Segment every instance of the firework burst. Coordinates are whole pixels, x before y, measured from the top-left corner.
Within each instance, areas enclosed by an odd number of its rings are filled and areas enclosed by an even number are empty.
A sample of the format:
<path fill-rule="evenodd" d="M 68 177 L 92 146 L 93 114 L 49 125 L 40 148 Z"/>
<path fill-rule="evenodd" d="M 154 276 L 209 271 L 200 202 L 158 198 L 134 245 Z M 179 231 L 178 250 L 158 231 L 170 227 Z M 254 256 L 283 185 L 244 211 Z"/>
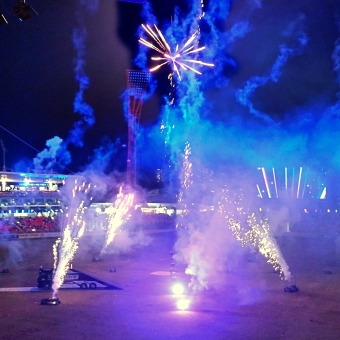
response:
<path fill-rule="evenodd" d="M 181 80 L 180 70 L 185 71 L 189 70 L 200 75 L 203 74 L 194 67 L 199 66 L 204 66 L 213 67 L 214 64 L 201 61 L 190 57 L 205 49 L 206 46 L 198 47 L 199 30 L 196 30 L 190 37 L 181 47 L 177 44 L 175 48 L 171 48 L 160 29 L 155 24 L 153 29 L 148 25 L 142 24 L 142 27 L 152 40 L 151 42 L 143 38 L 139 38 L 139 42 L 151 49 L 158 52 L 158 56 L 151 57 L 151 60 L 159 62 L 159 63 L 148 71 L 153 72 L 165 65 L 169 64 L 174 72 L 178 75 L 179 79 Z"/>

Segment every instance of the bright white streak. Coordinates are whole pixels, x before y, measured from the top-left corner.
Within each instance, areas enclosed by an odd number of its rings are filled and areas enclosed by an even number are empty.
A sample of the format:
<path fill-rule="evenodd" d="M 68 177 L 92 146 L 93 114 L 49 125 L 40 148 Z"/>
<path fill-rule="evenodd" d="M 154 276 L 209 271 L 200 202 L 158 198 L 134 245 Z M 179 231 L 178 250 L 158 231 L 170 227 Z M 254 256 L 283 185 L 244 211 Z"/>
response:
<path fill-rule="evenodd" d="M 258 184 L 256 184 L 259 194 L 260 198 L 263 198 L 261 191 Z"/>
<path fill-rule="evenodd" d="M 146 46 L 155 50 L 160 53 L 163 53 L 163 51 L 162 51 L 158 48 L 149 42 L 147 41 L 142 38 L 140 38 L 139 41 Z"/>
<path fill-rule="evenodd" d="M 192 48 L 194 48 L 194 46 L 191 46 L 190 48 L 183 52 L 183 55 L 194 53 L 204 50 L 206 47 L 204 46 L 201 47 L 191 51 Z"/>
<path fill-rule="evenodd" d="M 297 195 L 296 197 L 299 198 L 300 186 L 302 174 L 302 167 L 300 167 L 299 176 L 298 182 Z"/>
<path fill-rule="evenodd" d="M 187 41 L 184 45 L 180 48 L 179 53 L 187 46 L 195 39 L 198 32 L 196 31 Z"/>
<path fill-rule="evenodd" d="M 157 31 L 157 32 L 161 38 L 165 45 L 167 50 L 169 51 L 170 54 L 171 52 L 171 51 L 170 47 L 166 41 L 162 33 L 157 27 L 158 26 L 154 25 Z"/>
<path fill-rule="evenodd" d="M 161 41 L 158 37 L 156 33 L 152 30 L 150 26 L 148 25 L 145 27 L 143 24 L 142 26 L 149 34 L 159 45 L 161 48 L 165 50 L 165 47 Z"/>
<path fill-rule="evenodd" d="M 262 172 L 263 176 L 267 191 L 269 199 L 270 197 L 271 199 L 271 195 L 269 186 L 268 181 L 264 167 L 262 167 Z"/>
<path fill-rule="evenodd" d="M 278 192 L 276 179 L 275 170 L 276 169 L 272 168 L 273 174 L 274 183 L 276 195 L 276 198 L 278 198 Z"/>
<path fill-rule="evenodd" d="M 195 63 L 206 66 L 210 66 L 211 67 L 215 66 L 215 65 L 211 63 L 207 63 L 197 60 L 188 59 L 184 59 L 183 61 Z"/>
<path fill-rule="evenodd" d="M 155 68 L 152 68 L 148 71 L 152 72 L 157 70 L 164 65 L 169 63 L 169 61 L 167 61 L 163 63 L 154 67 Z"/>

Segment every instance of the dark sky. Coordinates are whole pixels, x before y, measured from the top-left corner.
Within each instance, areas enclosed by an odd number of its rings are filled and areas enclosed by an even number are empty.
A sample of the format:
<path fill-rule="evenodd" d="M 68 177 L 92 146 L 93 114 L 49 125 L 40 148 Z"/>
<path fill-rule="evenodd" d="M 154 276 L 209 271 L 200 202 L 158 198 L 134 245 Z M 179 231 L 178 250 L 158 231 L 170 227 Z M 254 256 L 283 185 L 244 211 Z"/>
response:
<path fill-rule="evenodd" d="M 70 146 L 72 161 L 70 168 L 76 172 L 79 166 L 85 164 L 106 135 L 113 141 L 119 138 L 126 141 L 127 129 L 123 111 L 123 103 L 120 98 L 126 87 L 125 69 L 134 67 L 133 63 L 138 47 L 136 31 L 142 20 L 140 16 L 141 5 L 118 2 L 114 0 L 99 0 L 97 9 L 91 12 L 80 6 L 77 1 L 27 0 L 27 4 L 31 5 L 39 13 L 28 20 L 21 22 L 12 14 L 16 0 L 0 0 L 0 10 L 8 20 L 8 25 L 0 25 L 0 125 L 39 151 L 44 150 L 46 141 L 56 136 L 65 140 L 80 116 L 73 112 L 73 100 L 79 88 L 74 71 L 77 55 L 72 39 L 73 30 L 79 26 L 79 14 L 87 31 L 84 48 L 84 70 L 90 81 L 89 88 L 84 91 L 84 101 L 93 108 L 95 123 L 86 130 L 83 139 L 83 146 L 79 148 Z M 268 77 L 282 44 L 296 50 L 282 66 L 279 81 L 269 81 L 255 91 L 251 98 L 256 110 L 267 115 L 277 123 L 297 122 L 312 106 L 316 116 L 327 107 L 336 103 L 339 86 L 332 56 L 339 35 L 340 7 L 338 0 L 236 0 L 231 2 L 230 14 L 219 24 L 225 33 L 239 22 L 248 22 L 248 32 L 230 43 L 224 53 L 233 61 L 223 68 L 221 75 L 225 80 L 221 86 L 207 87 L 206 97 L 214 108 L 208 117 L 228 124 L 236 117 L 253 118 L 246 107 L 236 101 L 235 92 L 244 86 L 246 81 L 256 76 Z M 1 128 L 0 137 L 6 148 L 6 167 L 14 169 L 16 163 L 23 159 L 32 160 L 38 153 Z M 141 123 L 144 127 L 156 124 L 164 88 L 162 80 L 155 94 L 143 107 Z M 171 16 L 172 8 L 178 1 L 154 1 L 153 8 L 160 25 Z M 309 42 L 299 52 L 298 33 L 303 31 Z"/>

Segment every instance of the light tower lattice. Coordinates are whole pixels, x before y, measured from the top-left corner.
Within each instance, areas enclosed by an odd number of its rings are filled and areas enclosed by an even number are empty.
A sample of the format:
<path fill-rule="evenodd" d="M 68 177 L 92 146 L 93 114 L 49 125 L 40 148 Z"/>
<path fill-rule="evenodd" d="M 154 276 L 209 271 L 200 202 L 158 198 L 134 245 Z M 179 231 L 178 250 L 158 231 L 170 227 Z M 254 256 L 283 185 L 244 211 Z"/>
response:
<path fill-rule="evenodd" d="M 144 95 L 147 91 L 151 75 L 149 72 L 133 70 L 126 70 L 127 84 L 128 106 L 128 144 L 127 167 L 127 185 L 131 187 L 136 187 L 136 162 L 137 164 L 136 141 L 137 135 L 139 122 L 142 108 L 143 100 Z"/>

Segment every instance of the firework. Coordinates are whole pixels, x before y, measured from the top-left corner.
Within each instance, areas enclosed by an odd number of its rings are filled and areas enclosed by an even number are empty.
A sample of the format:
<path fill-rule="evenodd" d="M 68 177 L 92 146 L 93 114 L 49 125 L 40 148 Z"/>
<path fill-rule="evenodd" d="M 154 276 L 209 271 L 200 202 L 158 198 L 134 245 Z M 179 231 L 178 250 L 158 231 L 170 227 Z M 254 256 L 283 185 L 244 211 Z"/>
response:
<path fill-rule="evenodd" d="M 197 54 L 205 49 L 206 46 L 198 47 L 199 30 L 196 30 L 190 37 L 180 48 L 178 44 L 172 49 L 159 28 L 155 24 L 153 29 L 148 25 L 142 24 L 142 27 L 152 40 L 154 42 L 151 42 L 143 38 L 139 38 L 139 42 L 158 53 L 158 56 L 151 57 L 151 60 L 159 62 L 159 63 L 148 71 L 153 72 L 165 65 L 169 64 L 174 72 L 178 75 L 179 79 L 181 80 L 180 70 L 185 71 L 189 70 L 200 75 L 203 74 L 195 68 L 197 65 L 204 66 L 213 67 L 214 64 L 191 58 L 191 55 Z"/>
<path fill-rule="evenodd" d="M 192 184 L 192 175 L 193 177 L 192 170 L 192 164 L 190 160 L 191 150 L 190 144 L 187 141 L 185 147 L 184 151 L 183 162 L 182 171 L 183 179 L 181 183 L 181 190 L 178 197 L 178 203 L 181 208 L 181 212 L 180 216 L 182 217 L 188 213 L 188 209 L 184 199 L 184 193 Z"/>
<path fill-rule="evenodd" d="M 291 274 L 288 266 L 270 229 L 267 219 L 258 218 L 255 213 L 247 213 L 241 205 L 242 198 L 236 196 L 230 197 L 231 195 L 227 189 L 222 189 L 222 193 L 220 201 L 218 203 L 220 212 L 225 219 L 236 240 L 240 242 L 243 247 L 251 245 L 258 249 L 261 254 L 266 258 L 268 263 L 274 268 L 274 270 L 279 272 L 281 279 L 290 280 Z"/>
<path fill-rule="evenodd" d="M 83 236 L 85 229 L 84 213 L 86 208 L 85 203 L 85 198 L 90 188 L 90 184 L 88 185 L 84 182 L 79 186 L 76 179 L 72 192 L 71 205 L 67 208 L 67 212 L 64 214 L 65 222 L 61 236 L 55 243 L 53 247 L 54 262 L 54 266 L 53 293 L 52 299 L 56 297 L 58 290 L 62 284 L 71 262 L 78 248 L 79 239 Z"/>
<path fill-rule="evenodd" d="M 110 245 L 114 238 L 119 227 L 125 222 L 128 212 L 132 206 L 134 198 L 134 194 L 132 193 L 124 195 L 121 186 L 114 205 L 108 209 L 108 224 L 107 233 L 104 246 L 101 252 L 101 255 L 106 252 L 107 247 Z"/>
<path fill-rule="evenodd" d="M 271 231 L 267 220 L 265 219 L 257 218 L 255 214 L 253 213 L 248 216 L 247 221 L 251 232 L 249 233 L 250 241 L 253 246 L 258 248 L 260 253 L 266 258 L 268 263 L 271 264 L 275 271 L 279 272 L 281 279 L 286 279 L 284 280 L 290 281 L 291 274 L 288 266 Z"/>

